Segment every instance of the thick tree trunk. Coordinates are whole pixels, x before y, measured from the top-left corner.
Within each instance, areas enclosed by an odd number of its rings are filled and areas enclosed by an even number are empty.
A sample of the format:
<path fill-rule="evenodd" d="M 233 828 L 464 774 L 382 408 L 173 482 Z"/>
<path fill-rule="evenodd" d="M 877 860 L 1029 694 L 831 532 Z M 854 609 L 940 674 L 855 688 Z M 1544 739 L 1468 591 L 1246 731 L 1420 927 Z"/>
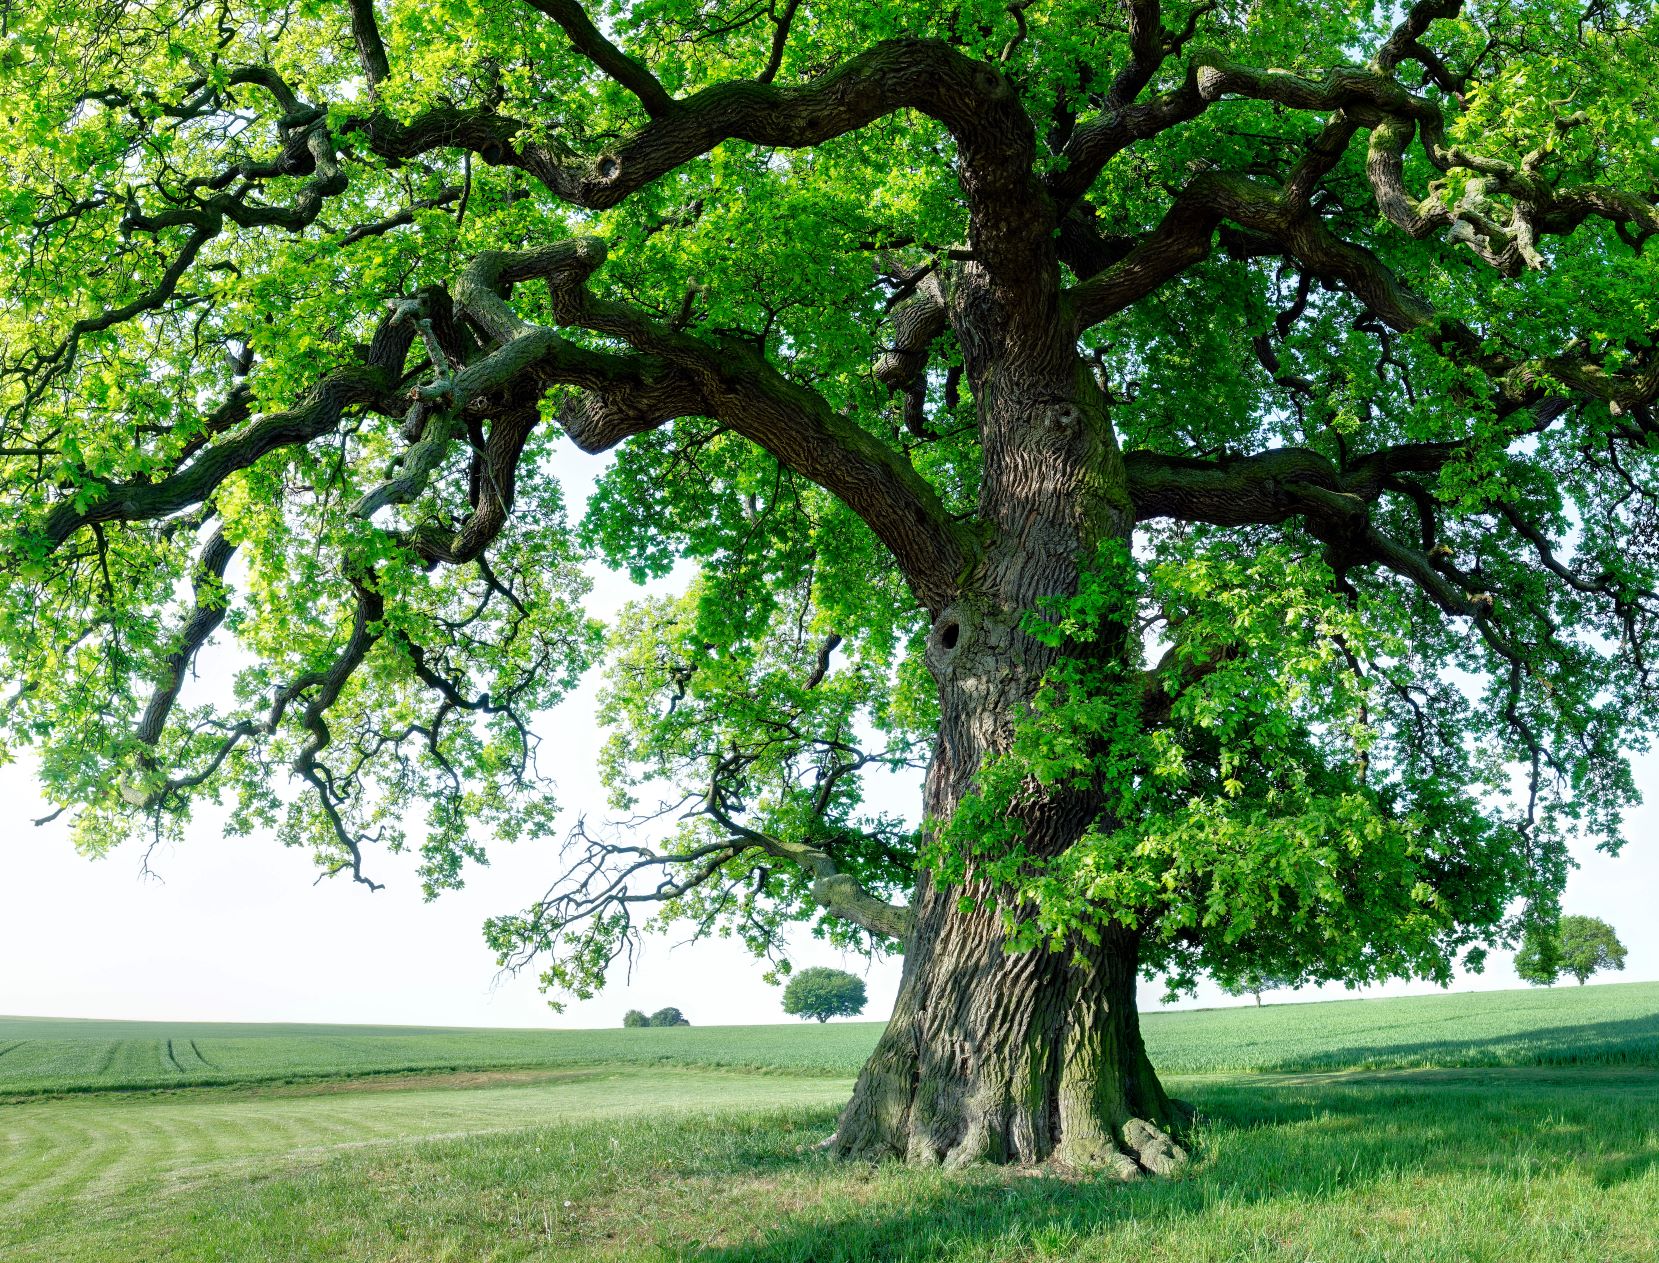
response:
<path fill-rule="evenodd" d="M 840 1155 L 863 1158 L 901 1157 L 913 1163 L 1052 1162 L 1065 1167 L 1102 1169 L 1125 1178 L 1173 1170 L 1186 1156 L 1170 1135 L 1179 1122 L 1178 1108 L 1163 1091 L 1141 1041 L 1135 997 L 1137 958 L 1134 936 L 1119 931 L 1098 945 L 1083 944 L 1079 958 L 1043 951 L 1008 954 L 994 907 L 962 908 L 962 890 L 928 890 L 921 899 L 919 924 L 893 1015 L 839 1122 L 833 1147 Z"/>
<path fill-rule="evenodd" d="M 916 1163 L 1043 1162 L 1111 1170 L 1125 1177 L 1169 1171 L 1186 1156 L 1168 1136 L 1177 1116 L 1142 1047 L 1135 1000 L 1138 960 L 1136 935 L 1108 927 L 1093 944 L 1080 936 L 1063 951 L 1007 952 L 1001 913 L 1010 897 L 974 877 L 971 859 L 965 887 L 936 888 L 924 873 L 915 900 L 917 915 L 895 1012 L 840 1121 L 833 1148 L 847 1157 L 901 1157 Z M 941 727 L 927 786 L 927 818 L 949 820 L 986 761 L 1007 749 L 1015 723 L 1060 653 L 1122 662 L 1131 643 L 1127 626 L 1105 626 L 1061 649 L 1028 635 L 1021 621 L 1051 598 L 1071 596 L 1102 543 L 1128 544 L 1134 520 L 1125 471 L 1100 388 L 1077 356 L 1075 336 L 1052 287 L 1026 287 L 1012 295 L 973 263 L 953 272 L 947 302 L 976 402 L 984 458 L 979 517 L 989 544 L 980 567 L 965 579 L 960 598 L 937 616 L 928 645 L 928 665 L 939 687 Z M 1017 807 L 1026 851 L 1038 856 L 1058 855 L 1101 817 L 1102 797 L 1082 789 L 1049 795 L 1038 789 Z"/>

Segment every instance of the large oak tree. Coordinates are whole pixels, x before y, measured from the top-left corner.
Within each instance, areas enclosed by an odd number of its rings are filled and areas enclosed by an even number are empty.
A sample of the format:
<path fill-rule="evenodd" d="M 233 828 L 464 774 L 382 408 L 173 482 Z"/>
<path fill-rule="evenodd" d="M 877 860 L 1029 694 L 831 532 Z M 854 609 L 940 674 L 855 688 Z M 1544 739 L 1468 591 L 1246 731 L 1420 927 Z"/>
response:
<path fill-rule="evenodd" d="M 898 1006 L 834 1137 L 841 1154 L 1168 1169 L 1179 1118 L 1141 1047 L 1136 977 L 1433 978 L 1554 910 L 1575 829 L 1612 847 L 1633 789 L 1625 757 L 1652 725 L 1659 296 L 1654 6 L 1613 0 L 1320 5 L 1069 0 L 612 0 L 43 0 L 0 9 L 6 170 L 0 209 L 5 741 L 38 748 L 43 781 L 89 850 L 177 833 L 202 798 L 228 797 L 232 822 L 314 850 L 325 870 L 373 884 L 372 846 L 419 846 L 429 894 L 457 884 L 490 837 L 546 836 L 554 817 L 531 726 L 595 661 L 606 664 L 604 770 L 631 829 L 578 828 L 550 891 L 486 931 L 506 962 L 541 961 L 549 987 L 589 995 L 649 917 L 683 918 L 776 952 L 791 922 L 905 958 Z M 692 575 L 680 597 L 640 600 L 605 634 L 581 609 L 590 555 L 641 576 Z M 872 772 L 926 767 L 919 830 L 860 805 Z M 567 517 L 551 456 L 563 444 L 612 456 L 584 513 Z M 196 658 L 215 637 L 229 648 L 234 689 L 194 681 Z"/>

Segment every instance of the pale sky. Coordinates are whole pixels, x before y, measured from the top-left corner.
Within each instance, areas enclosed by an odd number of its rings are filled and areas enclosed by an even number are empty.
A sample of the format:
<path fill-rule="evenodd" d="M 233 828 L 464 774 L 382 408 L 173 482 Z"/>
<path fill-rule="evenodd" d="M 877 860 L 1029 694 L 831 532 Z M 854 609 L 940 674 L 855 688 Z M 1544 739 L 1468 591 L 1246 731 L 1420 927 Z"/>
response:
<path fill-rule="evenodd" d="M 0 1014 L 150 1019 L 588 1027 L 617 1026 L 625 1009 L 677 1005 L 695 1025 L 783 1022 L 779 991 L 760 980 L 764 967 L 730 940 L 678 945 L 683 934 L 649 937 L 630 982 L 619 974 L 600 996 L 553 1015 L 537 991 L 533 974 L 500 978 L 480 933 L 486 916 L 519 910 L 543 891 L 558 870 L 558 842 L 576 814 L 603 815 L 604 798 L 590 763 L 596 745 L 591 681 L 540 723 L 542 768 L 556 779 L 564 815 L 559 832 L 544 841 L 494 849 L 490 868 L 470 870 L 466 889 L 423 903 L 412 858 L 373 854 L 370 872 L 387 887 L 377 892 L 341 879 L 313 885 L 316 871 L 308 856 L 263 838 L 224 838 L 211 811 L 199 812 L 184 843 L 151 858 L 161 881 L 141 876 L 142 846 L 131 844 L 95 861 L 76 855 L 63 822 L 37 828 L 31 821 L 45 813 L 24 761 L 0 771 Z M 1563 903 L 1566 911 L 1608 919 L 1630 950 L 1623 981 L 1659 980 L 1659 923 L 1652 913 L 1659 884 L 1659 806 L 1647 805 L 1630 818 L 1625 855 L 1613 860 L 1583 845 Z M 886 1018 L 901 968 L 895 958 L 868 966 L 869 1020 Z M 821 963 L 864 973 L 867 967 L 801 932 L 794 957 L 797 968 Z M 571 504 L 582 505 L 597 464 L 565 447 L 560 460 Z M 1519 986 L 1507 954 L 1496 954 L 1484 975 L 1458 979 L 1458 990 Z M 636 593 L 622 578 L 597 571 L 593 610 L 602 616 Z M 1659 756 L 1638 760 L 1638 784 L 1659 805 Z M 882 806 L 913 809 L 919 789 L 884 786 Z M 1368 994 L 1434 992 L 1433 984 L 1401 983 Z M 1233 1003 L 1207 984 L 1189 1004 Z M 1162 987 L 1145 984 L 1141 1004 L 1155 1011 Z M 1336 998 L 1351 993 L 1334 986 L 1321 992 Z"/>

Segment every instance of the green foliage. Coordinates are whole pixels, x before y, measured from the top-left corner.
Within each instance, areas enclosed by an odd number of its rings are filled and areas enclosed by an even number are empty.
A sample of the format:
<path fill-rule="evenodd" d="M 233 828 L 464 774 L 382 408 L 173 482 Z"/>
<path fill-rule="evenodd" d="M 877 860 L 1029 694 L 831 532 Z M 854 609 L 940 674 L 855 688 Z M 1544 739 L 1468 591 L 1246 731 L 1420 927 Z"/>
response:
<path fill-rule="evenodd" d="M 1558 930 L 1560 970 L 1575 977 L 1581 986 L 1596 973 L 1607 969 L 1623 971 L 1628 949 L 1621 943 L 1612 927 L 1600 918 L 1570 915 L 1561 917 Z"/>
<path fill-rule="evenodd" d="M 691 1026 L 689 1022 L 677 1007 L 668 1006 L 654 1012 L 649 1016 L 647 1024 L 652 1027 L 666 1028 Z"/>
<path fill-rule="evenodd" d="M 1142 932 L 1147 964 L 1173 980 L 1440 978 L 1555 908 L 1575 834 L 1614 851 L 1657 703 L 1645 661 L 1659 576 L 1653 412 L 1592 397 L 1566 381 L 1566 350 L 1609 375 L 1653 353 L 1659 261 L 1641 220 L 1542 214 L 1532 260 L 1495 270 L 1469 250 L 1526 199 L 1490 185 L 1499 162 L 1566 191 L 1655 188 L 1653 4 L 1472 3 L 1425 34 L 1445 66 L 1470 72 L 1457 92 L 1404 68 L 1395 80 L 1446 117 L 1444 170 L 1416 143 L 1402 161 L 1410 190 L 1470 216 L 1414 235 L 1378 216 L 1363 137 L 1334 158 L 1308 219 L 1439 313 L 1404 331 L 1379 320 L 1365 294 L 1222 217 L 1209 255 L 1077 339 L 1109 400 L 1115 450 L 1200 465 L 1299 449 L 1365 488 L 1365 453 L 1456 448 L 1433 472 L 1390 470 L 1388 496 L 1326 491 L 1356 513 L 1343 533 L 1316 535 L 1287 501 L 1253 527 L 1151 522 L 1087 560 L 1074 591 L 1006 614 L 1054 659 L 967 803 L 927 831 L 866 805 L 875 778 L 927 767 L 940 721 L 922 603 L 855 508 L 723 420 L 688 414 L 628 438 L 583 506 L 566 506 L 558 422 L 580 403 L 567 382 L 512 398 L 527 427 L 502 532 L 464 564 L 443 560 L 498 478 L 473 458 L 505 420 L 411 405 L 452 371 L 417 339 L 396 364 L 369 363 L 388 304 L 435 301 L 479 256 L 596 236 L 608 252 L 590 296 L 683 337 L 754 355 L 924 486 L 968 537 L 994 535 L 969 350 L 948 330 L 934 338 L 919 430 L 871 366 L 892 343 L 891 309 L 929 271 L 971 261 L 962 146 L 915 109 L 798 150 L 726 138 L 611 206 L 575 207 L 515 155 L 598 165 L 650 117 L 538 8 L 515 0 L 380 0 L 390 73 L 368 83 L 341 3 L 42 0 L 8 7 L 0 44 L 0 272 L 0 497 L 7 531 L 0 563 L 0 761 L 28 748 L 84 851 L 182 836 L 199 804 L 224 801 L 234 832 L 271 831 L 333 871 L 371 879 L 373 846 L 418 849 L 426 894 L 456 887 L 495 842 L 550 834 L 558 805 L 534 761 L 536 719 L 602 666 L 603 773 L 614 805 L 656 849 L 661 924 L 735 937 L 785 975 L 784 935 L 801 924 L 841 949 L 889 951 L 895 942 L 826 916 L 813 894 L 821 855 L 878 899 L 904 901 L 924 863 L 941 882 L 996 884 L 1011 948 L 1066 947 L 1114 922 Z M 1039 174 L 1064 168 L 1046 142 L 1129 115 L 1108 100 L 1132 52 L 1125 24 L 1092 0 L 756 4 L 621 0 L 595 20 L 682 100 L 764 73 L 796 95 L 885 39 L 932 38 L 981 61 L 1036 123 Z M 1312 111 L 1236 94 L 1127 147 L 1071 207 L 1114 260 L 1163 220 L 1196 171 L 1270 189 L 1338 116 L 1374 132 L 1372 109 Z M 1153 74 L 1141 103 L 1188 83 L 1201 56 L 1319 83 L 1376 55 L 1401 6 L 1168 3 L 1160 20 L 1192 38 Z M 505 963 L 548 957 L 549 988 L 588 997 L 640 927 L 629 904 L 576 923 L 550 898 L 486 927 Z M 332 421 L 215 477 L 214 460 L 277 418 L 294 431 L 320 380 L 362 386 Z M 583 607 L 592 564 L 685 583 L 598 628 Z M 1402 570 L 1355 561 L 1369 534 L 1423 548 L 1423 571 L 1484 612 L 1452 616 Z M 517 284 L 511 309 L 597 356 L 627 340 L 608 328 L 568 328 L 549 286 Z M 1105 803 L 1062 848 L 1028 835 L 1030 796 L 1076 794 Z M 173 507 L 88 521 L 54 544 L 49 523 L 134 502 L 185 481 Z M 425 122 L 440 140 L 406 159 L 377 148 L 399 126 Z M 1558 391 L 1566 411 L 1540 424 L 1534 390 Z M 236 555 L 218 574 L 203 562 L 216 532 Z M 326 138 L 338 179 L 295 136 Z M 1467 326 L 1476 350 L 1449 352 L 1451 323 Z M 280 75 L 295 105 L 246 72 Z M 779 11 L 794 22 L 770 67 Z M 177 688 L 156 733 L 145 716 Z M 1482 356 L 1518 366 L 1497 382 Z"/>
<path fill-rule="evenodd" d="M 783 992 L 783 1010 L 787 1014 L 824 1023 L 831 1017 L 851 1017 L 862 1013 L 867 1001 L 864 980 L 848 972 L 825 967 L 811 967 L 793 976 Z"/>
<path fill-rule="evenodd" d="M 643 1028 L 651 1025 L 650 1019 L 641 1010 L 631 1009 L 625 1013 L 622 1024 L 624 1028 Z"/>
<path fill-rule="evenodd" d="M 1202 970 L 1229 982 L 1263 972 L 1291 984 L 1311 980 L 1361 981 L 1410 974 L 1447 980 L 1459 955 L 1502 922 L 1508 903 L 1533 888 L 1514 827 L 1481 810 L 1481 796 L 1501 792 L 1503 761 L 1465 751 L 1452 777 L 1452 752 L 1416 750 L 1390 722 L 1404 718 L 1399 692 L 1436 686 L 1413 671 L 1404 610 L 1390 595 L 1351 601 L 1337 591 L 1325 562 L 1290 545 L 1263 544 L 1246 550 L 1225 539 L 1197 533 L 1165 539 L 1144 563 L 1106 557 L 1075 600 L 1042 613 L 1056 640 L 1089 644 L 1128 615 L 1103 611 L 1100 590 L 1126 592 L 1141 623 L 1163 626 L 1151 675 L 1071 655 L 1050 668 L 1029 712 L 1017 718 L 1010 751 L 982 771 L 976 791 L 941 828 L 932 858 L 941 878 L 960 882 L 969 867 L 1020 896 L 1002 905 L 1012 946 L 1063 945 L 1074 932 L 1090 938 L 1111 921 L 1144 931 L 1143 960 L 1170 976 L 1172 991 L 1191 987 Z M 1054 855 L 1032 849 L 1018 805 L 1033 789 L 1050 794 L 1088 788 L 1103 791 L 1103 812 L 1077 842 Z M 1169 696 L 1171 724 L 1151 731 L 1141 724 L 1148 689 Z"/>
<path fill-rule="evenodd" d="M 1515 961 L 1516 973 L 1534 985 L 1552 985 L 1562 973 L 1574 976 L 1582 986 L 1595 973 L 1610 969 L 1623 971 L 1628 951 L 1609 924 L 1598 918 L 1567 914 L 1554 923 L 1529 926 Z"/>
<path fill-rule="evenodd" d="M 1529 923 L 1516 954 L 1514 964 L 1517 975 L 1530 984 L 1536 986 L 1551 986 L 1559 977 L 1562 970 L 1560 935 L 1555 928 Z"/>

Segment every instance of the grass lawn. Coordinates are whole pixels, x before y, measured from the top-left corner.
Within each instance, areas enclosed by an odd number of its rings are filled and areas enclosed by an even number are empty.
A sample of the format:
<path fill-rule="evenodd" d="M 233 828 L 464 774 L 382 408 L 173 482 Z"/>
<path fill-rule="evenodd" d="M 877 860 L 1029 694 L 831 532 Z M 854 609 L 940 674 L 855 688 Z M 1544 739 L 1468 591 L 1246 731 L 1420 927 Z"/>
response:
<path fill-rule="evenodd" d="M 1169 1084 L 1202 1111 L 1193 1164 L 1180 1178 L 1129 1185 L 1002 1170 L 951 1173 L 833 1164 L 816 1151 L 850 1085 L 846 1074 L 806 1072 L 840 1060 L 867 1026 L 762 1028 L 789 1074 L 631 1063 L 195 1089 L 15 1099 L 0 1106 L 0 1258 L 9 1263 L 91 1260 L 338 1260 L 344 1262 L 618 1259 L 741 1261 L 1283 1260 L 1368 1261 L 1659 1260 L 1659 987 L 1614 987 L 1156 1015 L 1165 1065 L 1279 1057 L 1319 1062 L 1319 1040 L 1354 1066 L 1464 1062 L 1462 1068 L 1175 1073 Z M 682 1060 L 731 1055 L 739 1033 L 711 1031 Z M 592 1032 L 590 1061 L 625 1037 L 692 1035 L 693 1031 Z M 575 1058 L 582 1032 L 559 1032 L 559 1055 Z M 1442 1022 L 1448 1003 L 1465 1005 L 1467 1020 Z M 217 1038 L 282 1039 L 271 1032 Z"/>
<path fill-rule="evenodd" d="M 526 1128 L 285 1152 L 256 1126 L 213 1161 L 151 1172 L 133 1161 L 0 1222 L 0 1256 L 12 1263 L 83 1260 L 322 1260 L 347 1262 L 617 1259 L 863 1263 L 867 1260 L 1319 1260 L 1392 1261 L 1652 1260 L 1659 1256 L 1659 1077 L 1649 1070 L 1502 1071 L 1215 1077 L 1177 1081 L 1206 1114 L 1194 1167 L 1180 1178 L 1128 1186 L 988 1170 L 958 1174 L 831 1164 L 811 1147 L 833 1124 L 834 1103 L 687 1116 L 701 1083 L 655 1075 L 619 1076 L 608 1087 L 640 1099 L 642 1108 Z M 463 1113 L 488 1089 L 457 1089 Z M 409 1110 L 424 1111 L 429 1092 L 410 1092 Z"/>

